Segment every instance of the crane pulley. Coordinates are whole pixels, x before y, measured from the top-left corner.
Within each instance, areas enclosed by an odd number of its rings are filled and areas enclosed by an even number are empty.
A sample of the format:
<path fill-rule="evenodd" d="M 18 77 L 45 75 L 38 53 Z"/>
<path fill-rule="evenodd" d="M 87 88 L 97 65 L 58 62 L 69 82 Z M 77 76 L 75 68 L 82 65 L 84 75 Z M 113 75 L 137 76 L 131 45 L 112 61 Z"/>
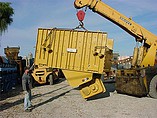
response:
<path fill-rule="evenodd" d="M 79 10 L 76 15 L 77 15 L 78 20 L 81 22 L 83 21 L 85 16 L 85 12 L 83 10 Z"/>

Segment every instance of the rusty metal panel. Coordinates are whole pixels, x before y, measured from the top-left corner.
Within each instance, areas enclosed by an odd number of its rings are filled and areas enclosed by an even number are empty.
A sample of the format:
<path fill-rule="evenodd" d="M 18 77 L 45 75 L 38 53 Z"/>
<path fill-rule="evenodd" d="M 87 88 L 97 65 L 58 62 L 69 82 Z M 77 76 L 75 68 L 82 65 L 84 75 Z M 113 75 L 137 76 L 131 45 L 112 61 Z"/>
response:
<path fill-rule="evenodd" d="M 53 28 L 55 29 L 45 29 L 39 28 L 38 31 L 35 60 L 36 65 L 46 66 L 50 67 L 63 69 L 68 70 L 79 71 L 97 73 L 103 73 L 104 65 L 105 60 L 109 60 L 107 58 L 110 56 L 107 56 L 109 48 L 113 47 L 114 46 L 107 47 L 108 44 L 107 33 L 103 32 L 82 31 L 75 30 L 61 29 Z M 106 68 L 110 69 L 110 66 Z"/>

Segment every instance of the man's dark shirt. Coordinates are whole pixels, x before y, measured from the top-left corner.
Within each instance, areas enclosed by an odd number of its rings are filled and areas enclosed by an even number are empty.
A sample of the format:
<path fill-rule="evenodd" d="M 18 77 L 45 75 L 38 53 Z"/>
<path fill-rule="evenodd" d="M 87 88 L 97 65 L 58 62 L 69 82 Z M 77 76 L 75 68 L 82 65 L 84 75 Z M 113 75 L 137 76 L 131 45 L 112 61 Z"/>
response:
<path fill-rule="evenodd" d="M 30 91 L 28 90 L 32 89 L 32 79 L 30 75 L 25 73 L 24 73 L 22 77 L 22 87 L 24 91 Z"/>

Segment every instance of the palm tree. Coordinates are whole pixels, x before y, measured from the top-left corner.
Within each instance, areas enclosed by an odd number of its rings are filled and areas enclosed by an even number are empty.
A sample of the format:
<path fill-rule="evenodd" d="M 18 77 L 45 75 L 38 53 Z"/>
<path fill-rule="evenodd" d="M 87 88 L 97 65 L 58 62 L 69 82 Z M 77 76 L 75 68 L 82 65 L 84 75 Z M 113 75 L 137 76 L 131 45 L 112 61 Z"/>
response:
<path fill-rule="evenodd" d="M 9 25 L 13 22 L 13 18 L 12 17 L 14 13 L 14 9 L 9 5 L 12 3 L 6 2 L 0 2 L 0 35 L 2 35 L 2 33 L 6 31 L 8 29 L 8 25 Z"/>

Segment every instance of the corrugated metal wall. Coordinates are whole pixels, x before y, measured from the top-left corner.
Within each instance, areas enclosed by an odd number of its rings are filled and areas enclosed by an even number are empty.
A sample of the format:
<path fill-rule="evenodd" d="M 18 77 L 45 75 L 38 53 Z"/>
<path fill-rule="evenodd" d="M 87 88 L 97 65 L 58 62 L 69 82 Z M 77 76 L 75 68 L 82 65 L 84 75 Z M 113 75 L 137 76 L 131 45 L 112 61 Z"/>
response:
<path fill-rule="evenodd" d="M 105 48 L 104 48 L 107 44 L 107 33 L 101 32 L 80 31 L 73 30 L 57 29 L 41 29 L 41 27 L 38 31 L 37 43 L 36 48 L 35 63 L 39 65 L 46 65 L 50 67 L 57 68 L 72 70 L 90 72 L 95 72 L 102 73 L 103 71 L 104 66 L 105 54 Z M 98 55 L 94 56 L 93 53 L 96 52 L 103 54 L 104 56 L 102 59 Z M 98 47 L 103 47 L 99 49 L 95 48 Z"/>

